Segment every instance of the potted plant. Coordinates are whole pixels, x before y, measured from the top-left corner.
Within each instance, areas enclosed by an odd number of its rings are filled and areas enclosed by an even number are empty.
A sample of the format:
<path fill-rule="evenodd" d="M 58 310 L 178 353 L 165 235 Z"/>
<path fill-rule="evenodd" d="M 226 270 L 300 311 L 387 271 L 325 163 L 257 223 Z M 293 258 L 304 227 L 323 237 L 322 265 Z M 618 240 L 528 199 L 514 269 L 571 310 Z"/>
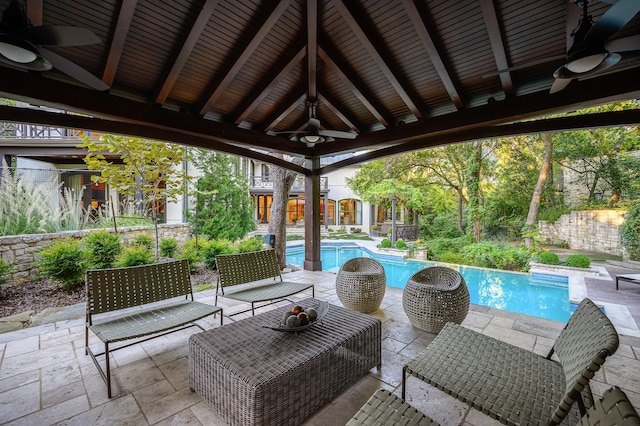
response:
<path fill-rule="evenodd" d="M 379 234 L 380 226 L 376 224 L 370 226 L 370 236 L 375 237 L 379 236 Z"/>

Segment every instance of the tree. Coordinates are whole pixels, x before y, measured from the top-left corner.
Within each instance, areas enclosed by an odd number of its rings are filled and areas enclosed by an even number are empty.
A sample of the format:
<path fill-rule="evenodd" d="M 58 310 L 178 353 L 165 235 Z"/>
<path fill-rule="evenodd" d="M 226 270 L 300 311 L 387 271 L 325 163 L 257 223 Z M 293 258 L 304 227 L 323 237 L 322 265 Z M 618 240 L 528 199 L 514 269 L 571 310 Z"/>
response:
<path fill-rule="evenodd" d="M 182 162 L 188 159 L 187 150 L 182 146 L 160 141 L 124 136 L 104 134 L 97 141 L 85 137 L 80 147 L 89 150 L 84 160 L 90 170 L 97 170 L 101 172 L 100 176 L 92 176 L 92 181 L 105 183 L 123 195 L 132 199 L 139 195 L 142 196 L 144 210 L 150 209 L 155 228 L 156 240 L 156 255 L 158 255 L 158 233 L 157 214 L 161 204 L 166 201 L 176 202 L 178 197 L 186 192 L 186 183 L 190 178 L 182 167 Z M 123 161 L 122 165 L 116 164 L 106 158 L 106 153 L 116 154 Z"/>
<path fill-rule="evenodd" d="M 530 231 L 535 228 L 537 221 L 537 216 L 540 205 L 540 201 L 551 165 L 553 150 L 553 133 L 545 133 L 541 135 L 544 142 L 544 159 L 541 166 L 539 176 L 534 190 L 532 196 L 528 214 L 525 225 L 528 231 Z M 525 235 L 525 246 L 532 249 L 534 241 L 531 232 L 526 232 Z"/>
<path fill-rule="evenodd" d="M 207 235 L 213 238 L 235 240 L 246 236 L 248 232 L 255 229 L 255 224 L 252 218 L 252 209 L 248 183 L 239 157 L 205 150 L 196 150 L 193 154 L 192 162 L 204 175 L 197 180 L 196 208 L 191 218 L 197 233 Z"/>
<path fill-rule="evenodd" d="M 482 215 L 480 182 L 481 174 L 481 169 L 483 156 L 482 151 L 482 141 L 477 141 L 467 145 L 469 152 L 468 158 L 469 158 L 467 178 L 468 203 L 469 207 L 468 215 L 471 228 L 475 243 L 479 243 L 481 235 L 481 223 Z"/>

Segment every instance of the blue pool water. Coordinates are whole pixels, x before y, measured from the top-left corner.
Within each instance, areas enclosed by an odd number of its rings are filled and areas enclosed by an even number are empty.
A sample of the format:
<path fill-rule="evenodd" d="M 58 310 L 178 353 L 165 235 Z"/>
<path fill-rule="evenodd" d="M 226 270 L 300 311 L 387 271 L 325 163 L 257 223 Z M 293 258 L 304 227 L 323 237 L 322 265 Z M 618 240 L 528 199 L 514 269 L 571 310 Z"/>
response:
<path fill-rule="evenodd" d="M 568 295 L 568 279 L 565 277 L 537 275 L 532 277 L 528 274 L 463 266 L 451 266 L 457 268 L 466 281 L 470 294 L 471 303 L 514 312 L 565 322 L 569 319 L 572 309 Z M 351 245 L 322 245 L 321 254 L 323 270 L 337 273 L 341 265 L 349 259 L 357 257 L 371 257 L 381 262 L 385 270 L 388 286 L 403 288 L 412 274 L 425 267 L 434 265 L 436 263 L 413 260 L 404 260 L 396 256 L 375 254 L 365 248 Z M 302 266 L 304 262 L 304 249 L 301 245 L 287 248 L 287 263 Z"/>

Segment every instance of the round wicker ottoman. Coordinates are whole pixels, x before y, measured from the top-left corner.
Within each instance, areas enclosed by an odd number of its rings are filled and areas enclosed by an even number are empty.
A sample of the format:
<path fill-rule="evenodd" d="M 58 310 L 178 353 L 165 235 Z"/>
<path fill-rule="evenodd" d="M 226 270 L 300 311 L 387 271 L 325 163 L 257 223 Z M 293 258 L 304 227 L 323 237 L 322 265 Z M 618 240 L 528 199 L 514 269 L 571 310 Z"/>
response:
<path fill-rule="evenodd" d="M 470 296 L 464 279 L 456 270 L 446 267 L 435 266 L 425 268 L 417 272 L 410 277 L 403 291 L 403 308 L 412 325 L 427 332 L 439 333 L 447 322 L 462 323 L 468 313 L 470 302 Z"/>
<path fill-rule="evenodd" d="M 342 265 L 336 277 L 336 290 L 338 298 L 347 309 L 363 312 L 370 312 L 375 311 L 379 308 L 384 296 L 386 287 L 386 275 L 383 266 L 377 261 L 371 258 L 360 257 L 349 260 Z"/>

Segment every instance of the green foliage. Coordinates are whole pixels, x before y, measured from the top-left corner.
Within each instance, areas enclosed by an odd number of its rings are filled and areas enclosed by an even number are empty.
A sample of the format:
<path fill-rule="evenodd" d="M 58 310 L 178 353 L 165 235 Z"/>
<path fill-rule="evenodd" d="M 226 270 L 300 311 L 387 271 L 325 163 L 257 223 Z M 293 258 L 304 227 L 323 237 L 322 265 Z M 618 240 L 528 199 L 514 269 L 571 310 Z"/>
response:
<path fill-rule="evenodd" d="M 456 264 L 464 264 L 464 260 L 463 256 L 459 253 L 456 253 L 448 251 L 444 252 L 439 255 L 439 261 L 442 262 Z"/>
<path fill-rule="evenodd" d="M 155 262 L 155 258 L 151 250 L 147 246 L 140 244 L 130 244 L 123 247 L 120 255 L 116 263 L 116 267 L 123 267 L 138 266 L 152 264 Z"/>
<path fill-rule="evenodd" d="M 209 268 L 214 270 L 217 269 L 215 258 L 217 255 L 224 254 L 228 254 L 233 253 L 234 249 L 233 244 L 230 240 L 221 239 L 207 241 L 201 248 L 202 257 L 204 264 Z"/>
<path fill-rule="evenodd" d="M 379 243 L 380 248 L 392 248 L 393 245 L 391 240 L 387 238 L 383 238 L 385 239 L 381 240 L 380 245 Z"/>
<path fill-rule="evenodd" d="M 430 260 L 441 260 L 440 256 L 446 253 L 460 253 L 463 247 L 474 242 L 471 236 L 463 236 L 456 238 L 438 238 L 425 241 L 425 244 L 427 248 L 427 255 Z"/>
<path fill-rule="evenodd" d="M 145 233 L 142 233 L 137 235 L 132 239 L 132 243 L 138 245 L 140 245 L 144 247 L 148 250 L 152 250 L 154 246 L 154 239 L 150 235 Z"/>
<path fill-rule="evenodd" d="M 380 226 L 376 224 L 372 225 L 371 225 L 370 229 L 372 230 L 370 231 L 378 231 L 380 230 Z"/>
<path fill-rule="evenodd" d="M 364 233 L 354 233 L 350 234 L 344 233 L 337 234 L 330 234 L 326 236 L 322 236 L 322 239 L 329 240 L 363 240 L 372 241 L 373 239 L 368 235 Z"/>
<path fill-rule="evenodd" d="M 540 263 L 550 265 L 558 265 L 561 263 L 559 257 L 556 253 L 549 251 L 542 251 L 537 257 L 537 259 Z"/>
<path fill-rule="evenodd" d="M 80 241 L 72 238 L 66 238 L 55 241 L 47 247 L 38 251 L 39 258 L 36 260 L 35 264 L 39 272 L 39 276 L 49 278 L 58 283 L 58 286 L 66 290 L 70 290 L 80 286 L 83 282 L 85 272 L 87 268 L 87 264 L 83 250 Z"/>
<path fill-rule="evenodd" d="M 96 269 L 112 268 L 121 251 L 121 239 L 119 235 L 105 230 L 99 230 L 91 232 L 84 237 L 82 243 L 85 249 L 87 259 L 89 263 L 89 267 Z"/>
<path fill-rule="evenodd" d="M 556 222 L 563 215 L 568 214 L 572 211 L 567 207 L 561 206 L 559 207 L 548 207 L 540 210 L 536 219 L 552 223 Z"/>
<path fill-rule="evenodd" d="M 395 247 L 398 249 L 403 250 L 408 248 L 407 244 L 404 240 L 400 239 L 399 238 L 396 242 Z"/>
<path fill-rule="evenodd" d="M 524 271 L 528 269 L 528 265 L 531 255 L 529 251 L 523 248 L 505 244 L 484 242 L 470 245 L 463 247 L 461 254 L 463 258 L 464 264 L 489 268 L 517 271 Z"/>
<path fill-rule="evenodd" d="M 255 237 L 248 238 L 240 241 L 235 244 L 235 252 L 241 253 L 248 252 L 252 252 L 262 250 L 264 242 L 264 239 L 257 236 Z"/>
<path fill-rule="evenodd" d="M 621 225 L 620 230 L 621 242 L 631 260 L 640 260 L 640 203 L 637 203 L 629 209 L 625 217 L 625 222 Z"/>
<path fill-rule="evenodd" d="M 161 256 L 170 258 L 174 257 L 178 247 L 178 243 L 176 239 L 172 237 L 167 237 L 160 240 L 159 245 L 160 254 Z"/>
<path fill-rule="evenodd" d="M 202 259 L 200 252 L 200 248 L 203 240 L 198 240 L 196 244 L 196 238 L 191 239 L 186 241 L 179 252 L 176 257 L 179 260 L 187 260 L 191 271 L 194 271 L 198 269 L 198 264 Z"/>
<path fill-rule="evenodd" d="M 15 265 L 11 263 L 7 263 L 3 260 L 5 259 L 0 258 L 0 284 L 5 284 L 8 280 L 8 276 L 14 272 L 15 270 Z"/>
<path fill-rule="evenodd" d="M 252 217 L 252 208 L 246 176 L 240 166 L 238 157 L 205 150 L 199 150 L 194 155 L 193 161 L 199 169 L 203 172 L 203 176 L 197 181 L 197 200 L 195 210 L 190 213 L 190 220 L 199 235 L 206 235 L 212 238 L 235 240 L 245 236 L 256 227 Z"/>
<path fill-rule="evenodd" d="M 565 260 L 564 264 L 571 267 L 584 268 L 590 268 L 590 261 L 588 257 L 584 255 L 580 254 L 570 254 Z"/>

